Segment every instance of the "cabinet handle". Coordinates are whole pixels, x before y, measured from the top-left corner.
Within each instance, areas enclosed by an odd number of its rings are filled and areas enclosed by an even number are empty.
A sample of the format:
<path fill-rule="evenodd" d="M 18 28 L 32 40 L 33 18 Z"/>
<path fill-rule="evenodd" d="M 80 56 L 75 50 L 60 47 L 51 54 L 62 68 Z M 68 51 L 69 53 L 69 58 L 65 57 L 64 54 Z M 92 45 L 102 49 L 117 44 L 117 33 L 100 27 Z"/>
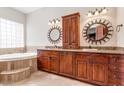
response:
<path fill-rule="evenodd" d="M 52 57 L 48 57 L 48 60 L 52 59 L 50 58 Z"/>
<path fill-rule="evenodd" d="M 113 77 L 116 79 L 117 75 L 116 77 L 115 73 Z"/>

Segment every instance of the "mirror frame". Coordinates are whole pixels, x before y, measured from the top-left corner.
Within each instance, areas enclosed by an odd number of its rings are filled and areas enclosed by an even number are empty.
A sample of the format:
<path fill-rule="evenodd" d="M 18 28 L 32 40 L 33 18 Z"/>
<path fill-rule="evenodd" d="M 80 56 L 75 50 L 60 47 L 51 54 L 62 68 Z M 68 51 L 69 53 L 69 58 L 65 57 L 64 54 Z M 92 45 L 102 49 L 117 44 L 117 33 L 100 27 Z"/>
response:
<path fill-rule="evenodd" d="M 52 44 L 56 44 L 59 43 L 62 37 L 62 31 L 60 27 L 61 26 L 52 26 L 48 31 L 48 39 Z M 50 35 L 53 30 L 55 30 L 55 29 L 59 31 L 59 35 L 58 39 L 54 40 L 50 37 L 52 36 Z"/>
<path fill-rule="evenodd" d="M 82 34 L 84 38 L 88 43 L 93 44 L 97 44 L 95 45 L 100 44 L 101 44 L 106 42 L 111 39 L 114 29 L 110 21 L 103 18 L 97 18 L 99 19 L 94 19 L 86 23 L 83 29 Z M 95 24 L 100 24 L 106 27 L 108 31 L 107 31 L 106 35 L 102 38 L 98 40 L 94 40 L 90 38 L 88 38 L 88 36 L 87 32 L 92 25 L 94 25 Z"/>

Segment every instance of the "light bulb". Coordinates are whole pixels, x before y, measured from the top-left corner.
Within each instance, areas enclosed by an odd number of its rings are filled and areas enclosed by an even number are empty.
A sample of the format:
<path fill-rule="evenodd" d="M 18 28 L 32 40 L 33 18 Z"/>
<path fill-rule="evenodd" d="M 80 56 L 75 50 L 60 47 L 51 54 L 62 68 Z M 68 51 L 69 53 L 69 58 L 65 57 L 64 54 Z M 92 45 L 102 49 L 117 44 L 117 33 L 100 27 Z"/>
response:
<path fill-rule="evenodd" d="M 92 14 L 89 10 L 88 17 L 91 17 L 92 15 Z"/>
<path fill-rule="evenodd" d="M 105 7 L 102 11 L 102 14 L 106 14 L 107 13 L 107 9 Z"/>
<path fill-rule="evenodd" d="M 95 15 L 99 15 L 99 12 L 96 8 Z"/>
<path fill-rule="evenodd" d="M 55 23 L 54 19 L 52 22 L 52 25 L 56 24 Z"/>
<path fill-rule="evenodd" d="M 56 18 L 56 24 L 60 23 L 59 22 L 58 18 L 57 20 Z"/>

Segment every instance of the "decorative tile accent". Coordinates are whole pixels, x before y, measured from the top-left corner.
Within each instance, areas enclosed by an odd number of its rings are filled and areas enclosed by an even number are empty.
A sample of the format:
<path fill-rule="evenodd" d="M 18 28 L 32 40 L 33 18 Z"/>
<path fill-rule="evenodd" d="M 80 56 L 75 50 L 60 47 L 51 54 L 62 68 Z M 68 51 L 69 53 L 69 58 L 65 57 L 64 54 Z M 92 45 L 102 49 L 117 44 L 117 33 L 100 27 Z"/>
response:
<path fill-rule="evenodd" d="M 36 71 L 37 71 L 37 58 L 32 58 L 28 59 L 20 60 L 9 61 L 5 62 L 7 61 L 3 62 L 0 62 L 0 82 L 2 83 L 9 84 L 7 83 L 12 83 L 18 81 L 19 81 L 26 78 L 30 76 L 30 74 Z M 24 69 L 27 68 L 29 69 Z"/>
<path fill-rule="evenodd" d="M 17 53 L 21 53 L 26 52 L 26 48 L 22 47 L 23 48 L 0 48 L 0 55 L 5 54 Z"/>

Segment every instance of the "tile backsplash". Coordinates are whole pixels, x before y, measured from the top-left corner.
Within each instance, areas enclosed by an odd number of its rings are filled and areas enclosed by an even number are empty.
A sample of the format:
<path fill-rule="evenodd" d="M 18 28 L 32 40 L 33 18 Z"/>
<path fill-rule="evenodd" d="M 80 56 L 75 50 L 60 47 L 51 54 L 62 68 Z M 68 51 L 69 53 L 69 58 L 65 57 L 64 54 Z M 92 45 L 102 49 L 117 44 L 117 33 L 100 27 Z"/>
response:
<path fill-rule="evenodd" d="M 26 49 L 23 47 L 19 47 L 21 48 L 0 48 L 0 55 L 4 54 L 17 53 L 26 52 Z"/>

